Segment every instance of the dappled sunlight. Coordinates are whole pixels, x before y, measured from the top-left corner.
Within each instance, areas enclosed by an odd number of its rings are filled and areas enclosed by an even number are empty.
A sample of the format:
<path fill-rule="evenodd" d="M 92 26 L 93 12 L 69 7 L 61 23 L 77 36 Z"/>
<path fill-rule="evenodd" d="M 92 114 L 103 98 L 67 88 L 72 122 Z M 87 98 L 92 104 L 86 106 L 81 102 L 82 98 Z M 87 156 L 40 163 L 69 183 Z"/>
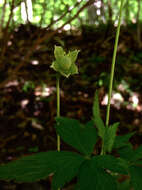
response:
<path fill-rule="evenodd" d="M 33 65 L 38 65 L 39 63 L 39 61 L 37 60 L 32 60 L 31 63 Z"/>
<path fill-rule="evenodd" d="M 119 93 L 113 92 L 111 100 L 111 104 L 115 106 L 113 107 L 117 107 L 115 108 L 120 109 L 120 107 L 124 100 L 121 94 Z M 106 94 L 103 99 L 101 103 L 103 105 L 107 105 L 108 101 L 108 95 Z"/>
<path fill-rule="evenodd" d="M 27 99 L 25 99 L 21 101 L 21 108 L 24 109 L 27 105 L 29 102 L 29 100 Z"/>
<path fill-rule="evenodd" d="M 56 89 L 55 87 L 47 87 L 37 86 L 35 89 L 35 93 L 34 91 L 35 96 L 47 97 L 51 95 Z"/>
<path fill-rule="evenodd" d="M 5 87 L 18 86 L 19 84 L 20 83 L 16 80 L 12 81 L 9 81 L 5 86 Z"/>
<path fill-rule="evenodd" d="M 140 112 L 142 111 L 142 104 L 140 104 L 139 98 L 139 94 L 135 92 L 131 92 L 130 95 L 129 99 L 127 100 L 125 100 L 122 94 L 117 92 L 113 92 L 112 95 L 111 101 L 111 105 L 112 105 L 119 110 L 120 108 L 121 110 L 121 106 L 125 107 L 126 109 L 135 111 Z M 106 94 L 103 98 L 102 102 L 101 100 L 101 105 L 107 105 L 108 101 L 108 95 Z M 125 90 L 123 87 L 122 83 L 120 86 L 119 84 L 119 89 L 124 92 Z"/>

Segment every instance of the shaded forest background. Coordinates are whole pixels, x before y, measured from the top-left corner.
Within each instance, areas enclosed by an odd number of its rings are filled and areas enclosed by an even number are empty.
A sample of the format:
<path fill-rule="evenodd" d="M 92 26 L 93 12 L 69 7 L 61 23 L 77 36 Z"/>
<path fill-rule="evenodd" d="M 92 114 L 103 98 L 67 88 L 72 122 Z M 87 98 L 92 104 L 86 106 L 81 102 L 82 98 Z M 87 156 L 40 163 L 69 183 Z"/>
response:
<path fill-rule="evenodd" d="M 56 89 L 55 72 L 50 69 L 50 65 L 54 59 L 54 45 L 61 45 L 66 51 L 76 49 L 80 50 L 79 56 L 77 62 L 79 69 L 79 75 L 75 75 L 67 79 L 61 78 L 61 115 L 78 119 L 82 122 L 90 120 L 92 116 L 92 107 L 95 89 L 98 89 L 100 100 L 102 117 L 105 119 L 108 87 L 110 74 L 110 70 L 118 15 L 120 0 L 47 0 L 1 0 L 0 3 L 0 163 L 4 163 L 35 152 L 54 150 L 56 149 L 56 136 L 54 128 L 54 118 L 56 115 Z M 110 123 L 120 122 L 118 134 L 125 134 L 129 132 L 135 131 L 135 135 L 130 139 L 135 148 L 142 143 L 142 58 L 142 2 L 139 0 L 126 0 L 123 10 L 123 16 L 116 65 L 114 85 L 111 106 Z M 50 179 L 33 184 L 17 184 L 13 182 L 0 181 L 0 189 L 4 190 L 33 189 L 50 189 Z M 62 149 L 68 150 L 71 148 L 62 143 Z"/>

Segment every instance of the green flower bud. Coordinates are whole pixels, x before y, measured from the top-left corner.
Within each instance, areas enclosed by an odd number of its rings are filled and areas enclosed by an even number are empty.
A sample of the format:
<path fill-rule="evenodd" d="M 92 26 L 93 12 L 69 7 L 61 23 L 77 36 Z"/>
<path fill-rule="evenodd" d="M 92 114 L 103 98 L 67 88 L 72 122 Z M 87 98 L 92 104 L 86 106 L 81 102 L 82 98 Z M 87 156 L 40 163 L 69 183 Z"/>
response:
<path fill-rule="evenodd" d="M 56 59 L 52 64 L 51 67 L 52 68 L 56 71 L 60 73 L 62 75 L 66 77 L 68 77 L 72 74 L 76 74 L 78 73 L 78 69 L 75 63 L 76 60 L 79 52 L 79 50 L 75 50 L 70 52 L 67 54 L 66 53 L 63 49 L 63 48 L 59 46 L 55 46 L 54 54 Z"/>

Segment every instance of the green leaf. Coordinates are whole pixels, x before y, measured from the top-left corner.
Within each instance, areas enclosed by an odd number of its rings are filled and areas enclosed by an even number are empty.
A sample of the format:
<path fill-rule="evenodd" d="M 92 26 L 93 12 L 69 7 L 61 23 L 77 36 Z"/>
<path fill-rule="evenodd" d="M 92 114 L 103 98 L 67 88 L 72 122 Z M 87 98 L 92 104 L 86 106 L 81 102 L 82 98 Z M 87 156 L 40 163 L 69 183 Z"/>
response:
<path fill-rule="evenodd" d="M 92 158 L 95 162 L 98 167 L 105 169 L 107 169 L 113 172 L 121 174 L 126 174 L 128 173 L 127 170 L 128 167 L 127 162 L 124 161 L 124 160 L 117 158 L 114 157 L 110 155 L 99 155 L 97 156 L 96 156 Z"/>
<path fill-rule="evenodd" d="M 56 170 L 56 162 L 52 160 L 58 156 L 58 152 L 50 151 L 49 152 L 45 152 L 39 153 L 29 156 L 24 157 L 18 160 L 14 161 L 2 166 L 0 166 L 0 179 L 15 180 L 17 181 L 30 182 L 34 181 L 47 177 L 48 175 Z"/>
<path fill-rule="evenodd" d="M 142 167 L 134 166 L 130 166 L 129 171 L 130 173 L 132 186 L 134 187 L 134 190 L 141 190 L 142 188 Z"/>
<path fill-rule="evenodd" d="M 129 143 L 129 139 L 136 133 L 133 132 L 125 135 L 117 136 L 116 136 L 113 146 L 114 149 L 117 149 L 128 145 Z"/>
<path fill-rule="evenodd" d="M 84 162 L 81 166 L 80 170 L 79 171 L 78 180 L 76 188 L 76 190 L 105 190 L 107 189 L 112 190 L 116 190 L 116 182 L 114 178 L 103 169 L 97 166 L 97 162 L 93 159 L 92 160 L 88 160 Z"/>
<path fill-rule="evenodd" d="M 93 151 L 95 143 L 96 145 L 97 138 L 97 134 L 96 130 L 93 125 L 93 123 L 88 125 L 88 123 L 85 125 L 81 124 L 78 120 L 66 118 L 64 117 L 58 117 L 60 118 L 56 118 L 57 124 L 55 127 L 57 132 L 65 142 L 75 148 L 80 152 L 86 155 L 90 155 Z"/>
<path fill-rule="evenodd" d="M 118 151 L 119 154 L 121 158 L 122 158 L 130 162 L 133 160 L 134 151 L 131 146 L 127 146 L 120 148 Z"/>
<path fill-rule="evenodd" d="M 117 184 L 117 190 L 130 190 L 131 188 L 130 184 L 130 180 L 125 180 L 124 182 L 118 183 Z"/>
<path fill-rule="evenodd" d="M 135 150 L 134 151 L 133 158 L 132 156 L 132 161 L 136 161 L 140 159 L 142 159 L 142 145 L 140 146 Z"/>
<path fill-rule="evenodd" d="M 137 161 L 141 159 L 142 159 L 142 145 L 140 146 L 135 150 L 132 149 L 132 146 L 130 146 L 124 147 L 118 150 L 118 153 L 121 155 L 119 156 L 133 163 L 139 163 Z"/>
<path fill-rule="evenodd" d="M 77 162 L 79 162 L 79 156 L 78 154 L 64 151 L 60 152 L 54 151 L 51 151 L 47 152 L 43 152 L 39 153 L 29 156 L 24 157 L 20 159 L 1 166 L 0 167 L 0 179 L 10 180 L 14 180 L 22 182 L 33 182 L 42 179 L 46 178 L 48 175 L 57 171 L 65 164 L 66 158 L 68 162 L 68 160 L 71 159 L 76 156 Z M 83 158 L 80 157 L 80 162 L 82 162 Z"/>
<path fill-rule="evenodd" d="M 63 161 L 62 159 L 62 162 L 60 166 L 60 168 L 58 168 L 58 169 L 55 173 L 53 177 L 53 179 L 52 186 L 53 190 L 57 190 L 58 188 L 62 188 L 65 184 L 66 183 L 73 179 L 73 177 L 75 177 L 78 173 L 79 168 L 81 165 L 85 160 L 85 158 L 84 158 L 78 154 L 70 152 L 66 157 L 65 156 Z"/>
<path fill-rule="evenodd" d="M 100 115 L 100 110 L 99 105 L 98 94 L 96 91 L 93 107 L 93 118 L 96 126 L 98 130 L 98 135 L 103 139 L 104 139 L 105 129 L 105 127 Z"/>
<path fill-rule="evenodd" d="M 118 128 L 119 123 L 114 123 L 114 124 L 106 128 L 104 138 L 104 150 L 107 152 L 111 152 L 112 150 L 113 145 L 115 140 L 117 128 Z"/>

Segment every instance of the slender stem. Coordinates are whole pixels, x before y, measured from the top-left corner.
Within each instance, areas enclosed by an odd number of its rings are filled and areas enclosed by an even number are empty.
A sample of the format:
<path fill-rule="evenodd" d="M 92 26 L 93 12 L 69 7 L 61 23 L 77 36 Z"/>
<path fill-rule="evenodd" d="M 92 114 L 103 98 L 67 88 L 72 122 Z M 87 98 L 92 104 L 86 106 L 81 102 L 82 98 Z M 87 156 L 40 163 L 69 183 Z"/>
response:
<path fill-rule="evenodd" d="M 109 125 L 110 109 L 110 103 L 112 94 L 112 90 L 114 75 L 115 64 L 116 60 L 116 56 L 118 44 L 119 37 L 120 31 L 121 20 L 122 14 L 122 10 L 124 2 L 124 0 L 121 0 L 120 10 L 119 13 L 119 17 L 117 29 L 116 34 L 114 48 L 112 61 L 111 70 L 110 78 L 109 87 L 108 102 L 107 106 L 106 121 L 106 127 L 110 126 Z M 106 153 L 104 149 L 104 140 L 102 143 L 101 155 L 105 155 Z"/>
<path fill-rule="evenodd" d="M 60 75 L 57 74 L 56 84 L 57 92 L 57 117 L 60 117 Z M 60 151 L 60 137 L 61 136 L 57 135 L 57 151 Z"/>
<path fill-rule="evenodd" d="M 114 48 L 112 61 L 111 70 L 110 78 L 109 87 L 108 102 L 107 106 L 106 121 L 106 126 L 110 125 L 109 124 L 110 110 L 110 103 L 112 94 L 112 90 L 114 75 L 115 64 L 116 60 L 116 56 L 118 44 L 119 36 L 120 32 L 120 28 L 122 15 L 122 10 L 124 2 L 124 0 L 121 0 L 120 10 L 119 13 L 119 17 L 117 29 L 116 34 Z"/>

